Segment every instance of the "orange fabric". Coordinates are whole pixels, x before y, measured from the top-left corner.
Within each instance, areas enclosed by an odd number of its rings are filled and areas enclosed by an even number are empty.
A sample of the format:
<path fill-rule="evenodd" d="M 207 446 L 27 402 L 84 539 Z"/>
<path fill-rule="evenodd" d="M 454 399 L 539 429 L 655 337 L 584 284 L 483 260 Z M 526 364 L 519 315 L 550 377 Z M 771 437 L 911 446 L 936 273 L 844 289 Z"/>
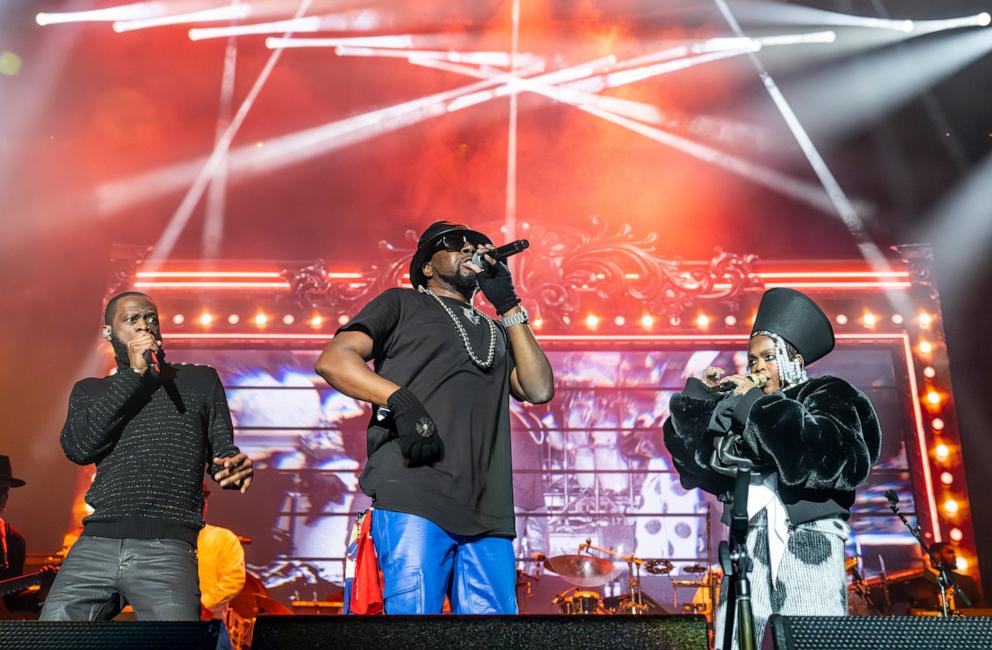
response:
<path fill-rule="evenodd" d="M 236 535 L 228 529 L 207 524 L 199 533 L 197 542 L 198 568 L 202 607 L 210 612 L 214 618 L 222 618 L 228 603 L 240 593 L 246 583 L 244 550 Z"/>
<path fill-rule="evenodd" d="M 379 570 L 373 540 L 371 534 L 371 521 L 375 511 L 371 511 L 363 518 L 359 537 L 355 573 L 351 594 L 350 613 L 358 615 L 375 615 L 383 612 L 383 582 L 382 575 Z"/>

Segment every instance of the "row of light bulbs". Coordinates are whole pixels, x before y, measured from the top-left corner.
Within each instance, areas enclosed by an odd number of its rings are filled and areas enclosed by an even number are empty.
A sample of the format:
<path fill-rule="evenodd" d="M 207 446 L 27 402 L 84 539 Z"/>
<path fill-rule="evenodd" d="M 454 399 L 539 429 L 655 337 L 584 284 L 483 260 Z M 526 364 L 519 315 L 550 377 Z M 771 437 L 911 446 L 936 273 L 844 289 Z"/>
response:
<path fill-rule="evenodd" d="M 951 495 L 950 491 L 955 479 L 954 474 L 945 468 L 939 475 L 940 482 L 944 487 L 947 495 L 941 505 L 946 517 L 952 520 L 963 511 L 965 506 Z M 937 435 L 942 434 L 945 428 L 945 421 L 938 415 L 943 400 L 942 395 L 935 388 L 929 387 L 923 397 L 923 401 L 931 413 L 938 413 L 930 419 L 930 427 Z M 950 446 L 944 442 L 938 442 L 933 448 L 934 457 L 942 465 L 946 465 L 951 461 L 952 451 Z M 961 542 L 964 536 L 962 530 L 956 526 L 952 526 L 948 531 L 949 538 L 954 542 Z M 926 356 L 934 350 L 932 344 L 927 341 L 921 341 L 918 346 L 918 350 Z M 923 374 L 928 380 L 936 377 L 936 370 L 931 366 L 924 366 Z M 958 560 L 958 570 L 965 570 L 968 566 L 967 560 L 959 555 Z"/>
<path fill-rule="evenodd" d="M 637 318 L 630 318 L 620 315 L 612 317 L 612 324 L 618 327 L 635 324 L 644 329 L 652 329 L 660 320 L 656 315 L 644 314 Z M 596 314 L 587 314 L 582 321 L 585 327 L 594 331 L 610 319 Z M 701 329 L 707 329 L 719 319 L 702 312 L 689 322 Z M 274 322 L 275 316 L 260 311 L 247 319 L 259 327 L 266 327 Z M 221 317 L 209 312 L 204 312 L 194 318 L 194 322 L 206 328 L 216 324 Z M 879 324 L 881 318 L 871 313 L 866 313 L 860 318 L 865 327 L 872 328 Z M 917 323 L 924 328 L 929 328 L 933 321 L 933 315 L 922 311 L 917 317 Z M 328 319 L 320 315 L 314 315 L 306 321 L 311 327 L 320 328 Z M 735 327 L 738 323 L 738 318 L 733 315 L 727 315 L 721 320 L 726 327 Z M 296 324 L 297 315 L 285 314 L 279 320 L 286 326 Z M 930 342 L 922 341 L 919 347 L 921 354 L 930 354 L 934 348 Z M 242 321 L 240 314 L 232 313 L 226 317 L 227 324 L 236 325 Z M 840 325 L 846 325 L 851 321 L 847 315 L 840 313 L 833 318 Z M 889 318 L 894 325 L 902 325 L 905 321 L 904 317 L 897 313 Z M 177 325 L 186 323 L 186 316 L 180 313 L 173 316 L 173 323 Z M 676 315 L 667 320 L 672 327 L 682 325 L 682 319 Z M 541 329 L 544 324 L 543 319 L 537 318 L 531 323 L 535 329 Z M 342 324 L 348 321 L 348 317 L 342 314 L 337 321 Z M 571 325 L 571 319 L 567 316 L 562 319 L 566 325 Z M 754 315 L 748 321 L 753 323 Z"/>
<path fill-rule="evenodd" d="M 292 314 L 285 314 L 280 318 L 275 315 L 271 315 L 259 310 L 254 315 L 248 316 L 245 320 L 260 328 L 266 327 L 280 321 L 283 325 L 289 326 L 297 323 L 297 317 Z M 192 321 L 204 327 L 210 327 L 220 322 L 221 317 L 208 312 L 203 312 Z M 318 329 L 330 320 L 320 315 L 315 315 L 306 320 L 307 325 Z M 224 320 L 231 325 L 237 325 L 243 320 L 241 315 L 232 312 Z M 176 325 L 182 325 L 187 322 L 186 316 L 180 313 L 173 316 L 172 323 Z M 340 325 L 348 322 L 349 318 L 342 314 L 337 320 Z"/>

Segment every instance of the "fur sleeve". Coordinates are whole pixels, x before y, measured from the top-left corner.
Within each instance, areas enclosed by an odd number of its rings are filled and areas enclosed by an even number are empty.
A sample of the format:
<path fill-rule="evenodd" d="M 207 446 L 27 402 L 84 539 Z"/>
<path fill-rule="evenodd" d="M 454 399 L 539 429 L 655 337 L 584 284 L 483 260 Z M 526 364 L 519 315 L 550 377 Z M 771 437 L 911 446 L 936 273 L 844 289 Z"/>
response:
<path fill-rule="evenodd" d="M 663 424 L 664 442 L 673 460 L 674 465 L 679 474 L 681 484 L 685 489 L 698 488 L 718 495 L 733 489 L 733 482 L 730 478 L 714 472 L 708 463 L 714 450 L 712 442 L 713 435 L 707 428 L 717 401 L 705 395 L 705 388 L 701 393 L 688 384 L 686 390 L 671 397 L 670 404 L 670 416 Z"/>
<path fill-rule="evenodd" d="M 881 434 L 878 420 L 873 407 L 865 394 L 844 380 L 831 377 L 811 379 L 794 391 L 781 392 L 764 396 L 754 402 L 747 416 L 743 434 L 755 457 L 771 461 L 777 468 L 780 481 L 785 485 L 807 489 L 821 489 L 851 491 L 866 480 L 872 465 L 878 458 L 881 447 Z"/>

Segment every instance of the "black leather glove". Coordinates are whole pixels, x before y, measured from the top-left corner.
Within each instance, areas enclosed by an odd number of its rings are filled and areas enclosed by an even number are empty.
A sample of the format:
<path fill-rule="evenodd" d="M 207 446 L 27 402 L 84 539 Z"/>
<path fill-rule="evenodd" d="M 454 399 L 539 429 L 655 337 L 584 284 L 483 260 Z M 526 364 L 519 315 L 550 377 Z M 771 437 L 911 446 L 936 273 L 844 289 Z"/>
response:
<path fill-rule="evenodd" d="M 391 411 L 398 435 L 402 455 L 410 461 L 410 466 L 429 464 L 439 460 L 443 455 L 443 444 L 433 420 L 416 396 L 406 388 L 401 388 L 388 397 L 387 406 Z"/>
<path fill-rule="evenodd" d="M 476 274 L 480 289 L 499 314 L 503 314 L 521 303 L 515 292 L 510 271 L 504 262 L 498 261 L 495 265 L 485 265 L 482 271 Z"/>

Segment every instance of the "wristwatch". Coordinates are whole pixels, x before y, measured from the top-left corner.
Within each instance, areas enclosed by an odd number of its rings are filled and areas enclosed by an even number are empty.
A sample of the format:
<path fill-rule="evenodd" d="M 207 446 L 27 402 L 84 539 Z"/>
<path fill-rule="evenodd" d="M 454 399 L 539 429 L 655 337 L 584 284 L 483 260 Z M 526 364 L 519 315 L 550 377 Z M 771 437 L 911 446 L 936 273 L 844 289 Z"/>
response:
<path fill-rule="evenodd" d="M 529 315 L 523 305 L 520 305 L 520 311 L 512 316 L 504 317 L 502 320 L 502 324 L 508 328 L 520 324 L 529 323 Z"/>

